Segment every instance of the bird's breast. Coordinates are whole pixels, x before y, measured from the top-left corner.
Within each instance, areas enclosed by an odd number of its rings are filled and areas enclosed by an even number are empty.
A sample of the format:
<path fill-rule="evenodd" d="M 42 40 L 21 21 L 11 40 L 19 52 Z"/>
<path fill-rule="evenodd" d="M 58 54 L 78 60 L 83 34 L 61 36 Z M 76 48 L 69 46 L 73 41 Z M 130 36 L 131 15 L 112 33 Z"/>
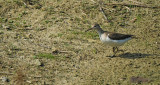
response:
<path fill-rule="evenodd" d="M 103 42 L 106 42 L 107 35 L 105 34 L 101 34 L 100 36 L 100 40 Z"/>

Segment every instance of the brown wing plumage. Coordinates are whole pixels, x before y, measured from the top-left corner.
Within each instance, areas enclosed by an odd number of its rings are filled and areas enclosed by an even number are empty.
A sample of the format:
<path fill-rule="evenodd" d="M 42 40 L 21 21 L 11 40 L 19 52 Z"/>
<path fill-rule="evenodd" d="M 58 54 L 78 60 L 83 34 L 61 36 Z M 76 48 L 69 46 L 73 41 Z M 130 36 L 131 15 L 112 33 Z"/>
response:
<path fill-rule="evenodd" d="M 118 33 L 109 33 L 108 37 L 111 39 L 115 40 L 119 40 L 129 38 L 133 36 L 133 35 L 122 34 Z"/>

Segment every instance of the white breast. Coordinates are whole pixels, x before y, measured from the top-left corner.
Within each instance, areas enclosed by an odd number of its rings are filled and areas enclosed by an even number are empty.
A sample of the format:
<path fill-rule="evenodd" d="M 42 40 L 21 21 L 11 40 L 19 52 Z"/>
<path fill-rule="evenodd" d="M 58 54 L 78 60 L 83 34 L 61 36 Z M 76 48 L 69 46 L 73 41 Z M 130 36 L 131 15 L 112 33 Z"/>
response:
<path fill-rule="evenodd" d="M 103 43 L 110 45 L 108 46 L 113 46 L 114 47 L 123 45 L 124 43 L 131 39 L 132 38 L 127 38 L 123 40 L 113 40 L 109 38 L 109 37 L 104 34 L 101 34 L 100 39 Z"/>

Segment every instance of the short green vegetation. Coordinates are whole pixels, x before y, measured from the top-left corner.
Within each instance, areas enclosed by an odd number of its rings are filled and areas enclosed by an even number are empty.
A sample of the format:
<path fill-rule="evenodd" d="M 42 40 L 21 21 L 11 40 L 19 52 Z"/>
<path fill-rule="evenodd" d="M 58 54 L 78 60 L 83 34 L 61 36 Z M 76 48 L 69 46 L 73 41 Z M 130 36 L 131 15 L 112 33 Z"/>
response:
<path fill-rule="evenodd" d="M 35 56 L 33 57 L 36 58 L 43 58 L 54 59 L 56 57 L 52 55 L 54 54 L 46 53 L 40 53 Z"/>

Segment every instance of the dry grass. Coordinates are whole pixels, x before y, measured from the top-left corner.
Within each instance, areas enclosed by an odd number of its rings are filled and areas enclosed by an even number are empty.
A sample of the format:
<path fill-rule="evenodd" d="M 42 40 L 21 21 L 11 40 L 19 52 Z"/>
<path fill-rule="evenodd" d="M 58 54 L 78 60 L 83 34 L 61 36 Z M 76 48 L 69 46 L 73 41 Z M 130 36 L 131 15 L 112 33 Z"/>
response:
<path fill-rule="evenodd" d="M 147 79 L 152 81 L 150 82 L 141 82 L 145 85 L 148 84 L 152 84 L 156 85 L 160 84 L 160 61 L 159 57 L 160 51 L 160 33 L 160 9 L 154 9 L 137 7 L 115 6 L 109 6 L 103 5 L 106 16 L 110 22 L 106 21 L 103 15 L 99 10 L 98 0 L 82 0 L 84 1 L 69 0 L 4 0 L 6 1 L 0 0 L 0 68 L 0 72 L 4 72 L 13 73 L 13 75 L 6 74 L 0 75 L 0 77 L 7 76 L 10 80 L 10 84 L 18 83 L 19 84 L 44 84 L 67 85 L 127 85 L 133 83 L 129 80 L 135 76 Z M 85 30 L 91 27 L 95 23 L 99 23 L 104 30 L 113 31 L 121 33 L 137 35 L 139 39 L 133 39 L 120 48 L 125 50 L 125 54 L 119 53 L 117 57 L 113 58 L 107 57 L 112 54 L 111 47 L 105 45 L 100 42 L 98 35 L 93 31 L 86 33 Z M 147 4 L 153 6 L 159 6 L 159 0 L 138 0 L 139 3 Z M 111 1 L 101 0 L 105 3 L 119 3 L 116 1 L 109 0 Z M 36 60 L 43 62 L 44 66 L 40 66 L 36 64 Z M 120 0 L 119 2 L 134 3 L 127 0 Z M 18 70 L 20 66 L 26 68 L 19 72 Z M 38 54 L 41 58 L 35 58 Z M 135 84 L 140 82 L 136 82 Z M 56 58 L 49 58 L 54 57 Z"/>
<path fill-rule="evenodd" d="M 24 71 L 24 69 L 20 69 L 16 72 L 16 76 L 14 78 L 16 84 L 19 85 L 24 85 L 26 81 L 26 73 L 22 72 Z"/>

